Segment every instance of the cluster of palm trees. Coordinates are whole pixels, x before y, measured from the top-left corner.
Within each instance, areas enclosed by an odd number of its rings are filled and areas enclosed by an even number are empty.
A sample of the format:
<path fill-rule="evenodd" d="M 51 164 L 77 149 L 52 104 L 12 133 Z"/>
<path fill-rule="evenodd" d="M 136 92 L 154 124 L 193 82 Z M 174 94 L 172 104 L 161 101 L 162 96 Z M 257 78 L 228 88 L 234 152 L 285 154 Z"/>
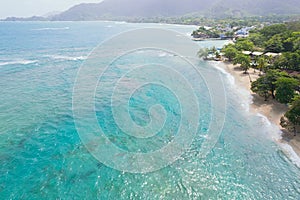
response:
<path fill-rule="evenodd" d="M 225 48 L 222 53 L 219 51 L 214 47 L 210 48 L 203 48 L 198 51 L 198 55 L 199 57 L 204 59 L 205 60 L 222 60 L 222 55 L 224 55 L 228 60 L 229 61 L 236 65 L 236 64 L 240 64 L 240 66 L 243 70 L 246 75 L 248 71 L 251 67 L 259 70 L 259 75 L 263 74 L 262 73 L 262 72 L 266 72 L 269 67 L 272 63 L 273 62 L 273 58 L 269 56 L 264 55 L 251 57 L 251 56 L 243 54 L 244 53 L 240 52 L 233 48 L 229 47 L 230 48 Z"/>
<path fill-rule="evenodd" d="M 219 60 L 220 62 L 221 58 L 221 54 L 219 50 L 217 50 L 217 48 L 213 46 L 212 48 L 202 48 L 197 52 L 199 53 L 197 53 L 200 58 L 203 58 L 203 60 Z"/>
<path fill-rule="evenodd" d="M 262 73 L 266 73 L 268 69 L 270 69 L 272 65 L 274 60 L 273 57 L 264 55 L 260 55 L 262 56 L 255 56 L 254 61 L 253 63 L 252 61 L 251 67 L 255 69 L 258 69 L 259 71 L 259 76 L 263 75 L 262 74 Z"/>
<path fill-rule="evenodd" d="M 259 78 L 251 83 L 251 90 L 261 96 L 267 101 L 270 96 L 275 99 L 281 103 L 292 105 L 289 110 L 285 115 L 288 120 L 281 124 L 287 126 L 295 127 L 300 124 L 300 91 L 299 82 L 300 82 L 298 78 L 293 77 L 284 71 L 277 69 L 275 69 L 274 64 L 276 61 L 275 57 L 263 54 L 261 55 L 254 55 L 250 52 L 244 53 L 238 49 L 231 45 L 224 47 L 221 54 L 215 47 L 209 48 L 200 49 L 197 55 L 205 60 L 224 60 L 226 59 L 234 64 L 240 64 L 240 66 L 243 70 L 246 75 L 251 67 L 255 70 L 259 70 Z M 224 55 L 224 59 L 221 57 Z"/>

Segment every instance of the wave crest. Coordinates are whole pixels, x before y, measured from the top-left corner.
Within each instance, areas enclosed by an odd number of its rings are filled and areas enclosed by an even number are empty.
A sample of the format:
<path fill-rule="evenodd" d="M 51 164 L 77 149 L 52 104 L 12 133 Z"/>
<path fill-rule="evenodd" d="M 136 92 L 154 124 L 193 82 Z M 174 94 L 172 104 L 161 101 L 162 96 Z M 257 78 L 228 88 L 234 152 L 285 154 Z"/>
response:
<path fill-rule="evenodd" d="M 0 62 L 0 66 L 11 65 L 24 65 L 33 64 L 39 62 L 36 60 L 16 60 L 14 61 L 8 61 Z"/>
<path fill-rule="evenodd" d="M 54 30 L 68 30 L 71 28 L 67 27 L 45 27 L 47 28 L 43 28 L 31 29 L 34 31 L 39 31 Z"/>
<path fill-rule="evenodd" d="M 87 58 L 87 56 L 77 56 L 71 57 L 73 56 L 56 55 L 50 55 L 46 56 L 54 60 L 70 61 L 77 61 L 86 60 Z"/>

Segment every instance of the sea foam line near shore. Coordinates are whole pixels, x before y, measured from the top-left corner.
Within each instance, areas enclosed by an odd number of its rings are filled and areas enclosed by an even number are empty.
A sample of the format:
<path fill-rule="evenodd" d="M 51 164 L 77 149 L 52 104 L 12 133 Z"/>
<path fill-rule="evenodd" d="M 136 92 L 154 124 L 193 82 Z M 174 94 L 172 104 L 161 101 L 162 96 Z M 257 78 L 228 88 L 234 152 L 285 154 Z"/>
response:
<path fill-rule="evenodd" d="M 252 102 L 253 97 L 250 91 L 249 92 L 250 87 L 247 88 L 247 84 L 243 83 L 242 84 L 242 80 L 239 80 L 233 72 L 233 71 L 229 70 L 229 66 L 225 63 L 222 62 L 210 61 L 211 66 L 212 66 L 223 74 L 229 84 L 230 84 L 231 88 L 235 90 L 235 92 L 242 96 L 243 97 L 239 97 L 243 102 L 240 106 L 244 107 L 247 112 L 250 112 L 250 106 L 251 107 L 253 107 L 253 100 Z M 282 135 L 283 133 L 277 122 L 271 121 L 268 117 L 263 114 L 259 112 L 255 112 L 251 111 L 254 114 L 258 117 L 260 117 L 265 127 L 268 128 L 272 127 L 272 129 L 270 129 L 272 133 L 270 133 L 273 141 L 277 144 L 284 153 L 291 161 L 295 165 L 300 168 L 300 158 L 296 151 L 295 151 L 291 145 L 282 141 Z M 251 109 L 251 110 L 255 110 L 256 109 Z"/>
<path fill-rule="evenodd" d="M 67 61 L 83 61 L 87 59 L 89 57 L 87 56 L 75 56 L 57 55 L 46 55 L 42 57 L 44 57 L 49 58 L 54 60 Z M 24 65 L 35 64 L 40 62 L 40 60 L 36 60 L 22 59 L 14 59 L 16 60 L 11 60 L 1 61 L 0 59 L 0 68 L 1 66 L 14 65 Z"/>
<path fill-rule="evenodd" d="M 11 65 L 26 65 L 36 63 L 39 61 L 37 60 L 14 60 L 12 61 L 6 61 L 0 62 L 0 66 Z"/>
<path fill-rule="evenodd" d="M 215 61 L 210 61 L 210 64 L 223 74 L 226 78 L 226 80 L 229 84 L 232 89 L 236 91 L 238 91 L 234 94 L 238 96 L 242 95 L 243 99 L 243 100 L 240 105 L 242 107 L 248 112 L 250 111 L 250 105 L 251 105 L 253 101 L 251 100 L 253 99 L 249 91 L 242 87 L 239 87 L 237 86 L 235 77 L 219 65 L 222 63 Z"/>
<path fill-rule="evenodd" d="M 31 29 L 34 31 L 48 31 L 51 30 L 49 31 L 54 30 L 68 30 L 71 28 L 67 27 L 47 27 L 43 28 Z"/>
<path fill-rule="evenodd" d="M 87 59 L 89 57 L 87 56 L 74 56 L 58 55 L 47 55 L 43 56 L 54 60 L 70 61 L 82 61 Z"/>

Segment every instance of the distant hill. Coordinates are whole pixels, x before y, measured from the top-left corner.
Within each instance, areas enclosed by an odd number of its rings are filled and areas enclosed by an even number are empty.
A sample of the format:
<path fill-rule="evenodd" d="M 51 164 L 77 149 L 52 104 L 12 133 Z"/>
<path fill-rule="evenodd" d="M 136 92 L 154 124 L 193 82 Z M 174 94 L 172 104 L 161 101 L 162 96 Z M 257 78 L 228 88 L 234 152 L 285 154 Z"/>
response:
<path fill-rule="evenodd" d="M 105 0 L 99 3 L 80 4 L 75 6 L 64 12 L 42 18 L 37 17 L 29 18 L 8 18 L 7 21 L 16 20 L 31 20 L 38 19 L 42 20 L 65 21 L 105 20 L 124 20 L 134 18 L 173 17 L 187 15 L 213 17 L 233 17 L 258 16 L 264 16 L 272 14 L 278 15 L 293 14 L 300 14 L 300 0 L 222 0 Z"/>
<path fill-rule="evenodd" d="M 55 20 L 84 20 L 99 19 L 113 17 L 150 17 L 177 16 L 184 15 L 188 13 L 197 12 L 200 10 L 206 10 L 210 8 L 216 0 L 206 1 L 203 5 L 203 1 L 187 0 L 181 1 L 183 0 L 105 0 L 101 3 L 81 4 L 77 5 L 62 13 L 58 15 L 53 18 Z"/>
<path fill-rule="evenodd" d="M 278 15 L 293 14 L 300 14 L 300 1 L 298 0 L 242 0 L 224 0 L 222 1 L 217 1 L 211 9 L 206 13 L 210 15 L 216 16 L 229 15 L 234 15 L 232 16 L 239 15 L 246 16 L 251 15 L 258 16 L 264 16 L 273 14 Z"/>
<path fill-rule="evenodd" d="M 120 17 L 164 17 L 179 16 L 194 13 L 211 17 L 234 16 L 241 17 L 239 16 L 259 15 L 282 14 L 300 14 L 300 0 L 222 0 L 105 0 L 101 3 L 81 4 L 77 5 L 62 13 L 53 17 L 52 20 L 89 20 L 106 19 Z"/>
<path fill-rule="evenodd" d="M 31 17 L 26 18 L 18 17 L 9 17 L 3 20 L 0 21 L 49 21 L 49 19 L 44 17 L 37 16 L 33 16 Z"/>

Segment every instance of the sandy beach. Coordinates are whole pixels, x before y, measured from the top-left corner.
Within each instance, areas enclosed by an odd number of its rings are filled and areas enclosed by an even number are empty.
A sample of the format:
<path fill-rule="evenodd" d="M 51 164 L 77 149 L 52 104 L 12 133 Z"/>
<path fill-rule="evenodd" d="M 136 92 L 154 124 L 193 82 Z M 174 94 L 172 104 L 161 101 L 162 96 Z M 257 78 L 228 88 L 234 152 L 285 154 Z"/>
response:
<path fill-rule="evenodd" d="M 251 81 L 255 81 L 259 76 L 259 71 L 252 69 L 248 70 L 248 74 L 244 74 L 242 70 L 240 69 L 238 65 L 234 65 L 228 62 L 224 62 L 224 64 L 219 66 L 223 68 L 235 78 L 235 84 L 250 91 L 251 95 L 253 96 L 252 103 L 250 106 L 250 112 L 259 113 L 267 117 L 271 123 L 276 124 L 282 132 L 282 139 L 276 142 L 290 145 L 298 156 L 300 158 L 300 133 L 296 136 L 292 133 L 280 126 L 280 118 L 285 114 L 288 109 L 288 106 L 283 104 L 279 103 L 271 98 L 267 101 L 264 101 L 264 98 L 257 95 L 250 90 L 251 86 Z"/>

